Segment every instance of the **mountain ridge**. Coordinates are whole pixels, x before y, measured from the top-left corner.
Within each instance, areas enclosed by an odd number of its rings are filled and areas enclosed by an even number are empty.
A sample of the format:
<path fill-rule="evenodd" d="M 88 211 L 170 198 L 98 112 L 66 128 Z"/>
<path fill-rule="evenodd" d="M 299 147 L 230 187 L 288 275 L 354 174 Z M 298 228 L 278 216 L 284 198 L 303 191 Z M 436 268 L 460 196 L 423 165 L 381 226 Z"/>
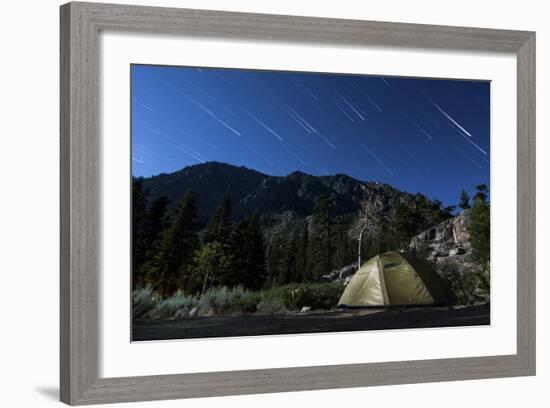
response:
<path fill-rule="evenodd" d="M 290 212 L 302 218 L 312 215 L 317 197 L 323 194 L 329 194 L 335 198 L 337 215 L 356 213 L 366 201 L 369 209 L 375 211 L 398 201 L 408 201 L 413 199 L 414 195 L 400 190 L 387 184 L 369 181 L 362 181 L 345 174 L 316 176 L 300 171 L 295 171 L 283 176 L 267 175 L 256 170 L 221 162 L 209 162 L 186 167 L 171 173 L 165 173 L 146 178 L 140 177 L 133 180 L 141 180 L 145 189 L 149 191 L 152 200 L 164 194 L 173 205 L 189 188 L 196 193 L 199 204 L 199 221 L 204 224 L 227 191 L 231 195 L 232 217 L 237 220 L 249 213 L 258 210 L 262 216 Z"/>

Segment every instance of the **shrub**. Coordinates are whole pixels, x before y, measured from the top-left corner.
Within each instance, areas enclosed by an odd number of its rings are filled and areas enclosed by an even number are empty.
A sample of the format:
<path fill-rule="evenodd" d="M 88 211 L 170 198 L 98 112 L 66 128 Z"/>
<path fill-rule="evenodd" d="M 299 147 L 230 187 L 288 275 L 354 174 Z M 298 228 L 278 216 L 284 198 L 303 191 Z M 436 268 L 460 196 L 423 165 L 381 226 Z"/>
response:
<path fill-rule="evenodd" d="M 311 288 L 305 285 L 295 285 L 297 286 L 289 285 L 282 293 L 284 302 L 287 307 L 292 310 L 300 310 L 303 306 L 308 306 L 315 308 L 311 305 L 313 301 L 312 296 L 313 294 Z"/>
<path fill-rule="evenodd" d="M 490 259 L 490 207 L 486 200 L 487 188 L 485 185 L 481 185 L 476 188 L 478 188 L 478 192 L 474 198 L 474 203 L 473 207 L 470 211 L 470 219 L 467 228 L 469 235 L 469 240 L 472 246 L 472 256 L 474 260 L 482 264 L 487 263 Z"/>
<path fill-rule="evenodd" d="M 479 267 L 479 269 L 475 271 L 475 277 L 477 281 L 477 285 L 473 295 L 478 303 L 486 303 L 490 302 L 490 266 L 489 261 L 483 265 Z"/>
<path fill-rule="evenodd" d="M 194 307 L 199 307 L 200 303 L 198 297 L 186 295 L 182 292 L 178 291 L 170 297 L 159 302 L 152 313 L 156 318 L 165 319 L 174 318 L 177 312 L 181 311 L 180 313 L 188 314 Z"/>
<path fill-rule="evenodd" d="M 467 305 L 481 304 L 489 302 L 490 296 L 490 272 L 488 263 L 475 270 L 469 271 L 461 271 L 455 263 L 448 262 L 439 266 L 439 272 L 449 283 L 451 288 L 456 296 L 457 304 L 466 306 Z"/>
<path fill-rule="evenodd" d="M 256 311 L 258 305 L 261 300 L 261 294 L 258 292 L 249 291 L 240 286 L 238 286 L 232 290 L 233 296 L 233 311 L 238 312 L 248 313 L 252 313 Z"/>
<path fill-rule="evenodd" d="M 264 314 L 284 314 L 287 310 L 284 303 L 282 299 L 278 297 L 263 296 L 257 307 L 257 312 Z"/>
<path fill-rule="evenodd" d="M 215 314 L 220 314 L 225 312 L 230 309 L 231 303 L 231 297 L 230 290 L 225 287 L 215 287 L 211 288 L 201 296 L 200 300 L 201 310 L 211 310 Z"/>
<path fill-rule="evenodd" d="M 211 314 L 250 313 L 259 312 L 265 314 L 277 314 L 284 313 L 290 310 L 299 310 L 306 305 L 314 309 L 327 310 L 335 307 L 344 288 L 343 284 L 335 283 L 321 283 L 319 284 L 290 284 L 279 287 L 275 287 L 263 292 L 256 292 L 248 290 L 241 286 L 230 288 L 224 286 L 211 288 L 200 297 L 189 295 L 179 291 L 168 298 L 162 299 L 149 287 L 135 289 L 133 293 L 133 317 L 151 317 L 159 319 L 170 319 L 181 316 L 187 316 L 192 309 L 197 308 L 201 314 Z"/>
<path fill-rule="evenodd" d="M 262 299 L 279 299 L 284 305 L 287 310 L 300 310 L 303 306 L 308 306 L 314 309 L 328 310 L 336 306 L 341 295 L 344 289 L 343 285 L 339 283 L 313 283 L 309 284 L 290 284 L 279 287 L 274 287 L 263 293 Z"/>
<path fill-rule="evenodd" d="M 309 286 L 309 293 L 310 297 L 308 305 L 302 305 L 299 307 L 306 306 L 310 306 L 314 309 L 322 309 L 327 310 L 336 307 L 344 289 L 344 285 L 340 283 L 326 283 L 324 284 L 313 284 Z"/>
<path fill-rule="evenodd" d="M 230 289 L 226 287 L 214 287 L 205 292 L 200 299 L 203 310 L 209 310 L 216 314 L 234 313 L 255 312 L 260 301 L 260 294 L 257 292 L 248 291 L 239 285 Z"/>
<path fill-rule="evenodd" d="M 159 297 L 158 297 L 150 286 L 144 287 L 139 287 L 133 291 L 132 296 L 132 312 L 133 318 L 138 318 L 147 316 L 155 307 L 159 301 Z"/>

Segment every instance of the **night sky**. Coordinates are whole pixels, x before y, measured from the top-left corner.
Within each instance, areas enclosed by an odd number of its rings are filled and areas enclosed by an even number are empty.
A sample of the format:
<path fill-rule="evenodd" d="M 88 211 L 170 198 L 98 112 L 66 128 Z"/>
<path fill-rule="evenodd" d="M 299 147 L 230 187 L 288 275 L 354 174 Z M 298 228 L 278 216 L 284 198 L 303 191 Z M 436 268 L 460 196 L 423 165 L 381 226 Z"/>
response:
<path fill-rule="evenodd" d="M 297 170 L 317 176 L 343 173 L 360 180 L 383 182 L 412 193 L 421 192 L 433 199 L 438 198 L 446 205 L 456 205 L 462 187 L 472 194 L 476 185 L 483 183 L 489 185 L 490 107 L 490 83 L 480 81 L 442 80 L 333 74 L 131 65 L 132 111 L 132 175 L 147 176 L 176 171 L 187 166 L 210 161 L 218 161 L 251 168 L 270 175 L 286 175 Z"/>

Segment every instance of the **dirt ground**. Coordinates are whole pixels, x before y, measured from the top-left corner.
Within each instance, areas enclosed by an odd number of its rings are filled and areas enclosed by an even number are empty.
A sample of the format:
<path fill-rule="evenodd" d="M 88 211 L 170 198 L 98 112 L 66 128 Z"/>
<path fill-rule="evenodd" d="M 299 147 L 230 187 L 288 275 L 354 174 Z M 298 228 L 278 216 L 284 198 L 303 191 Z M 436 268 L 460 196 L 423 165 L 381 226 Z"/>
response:
<path fill-rule="evenodd" d="M 237 316 L 214 316 L 167 320 L 135 319 L 132 326 L 132 341 L 181 339 L 223 337 L 310 333 L 337 332 L 394 329 L 484 325 L 490 325 L 490 305 L 483 305 L 452 309 L 428 307 L 380 310 L 374 309 L 359 309 L 323 312 L 296 313 L 281 315 L 263 315 L 253 314 Z"/>

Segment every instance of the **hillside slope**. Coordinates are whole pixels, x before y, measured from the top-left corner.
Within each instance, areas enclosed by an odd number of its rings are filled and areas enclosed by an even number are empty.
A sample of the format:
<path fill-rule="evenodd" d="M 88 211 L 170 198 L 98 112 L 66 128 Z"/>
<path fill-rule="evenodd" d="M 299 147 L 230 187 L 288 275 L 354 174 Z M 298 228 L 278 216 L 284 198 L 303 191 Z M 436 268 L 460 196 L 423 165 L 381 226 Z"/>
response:
<path fill-rule="evenodd" d="M 361 181 L 342 174 L 318 177 L 300 172 L 294 172 L 284 177 L 270 176 L 251 169 L 217 162 L 208 163 L 190 166 L 176 172 L 141 179 L 145 188 L 149 191 L 152 199 L 164 195 L 174 204 L 186 190 L 193 190 L 198 197 L 199 219 L 204 224 L 227 191 L 231 194 L 232 218 L 236 220 L 256 210 L 264 217 L 289 213 L 299 218 L 305 218 L 314 212 L 316 200 L 323 194 L 329 194 L 335 198 L 335 215 L 356 213 L 364 202 L 372 212 L 383 209 L 387 212 L 398 202 L 407 203 L 413 200 L 414 196 L 385 184 Z"/>

